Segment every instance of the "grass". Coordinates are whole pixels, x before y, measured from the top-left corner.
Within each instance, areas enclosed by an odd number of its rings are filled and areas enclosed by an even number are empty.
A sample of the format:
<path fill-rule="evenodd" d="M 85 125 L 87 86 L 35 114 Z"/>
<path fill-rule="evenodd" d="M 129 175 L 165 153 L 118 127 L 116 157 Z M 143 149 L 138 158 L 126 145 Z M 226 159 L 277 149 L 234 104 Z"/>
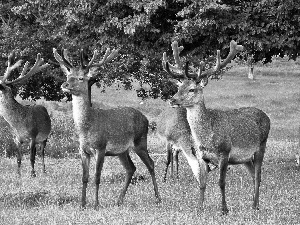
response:
<path fill-rule="evenodd" d="M 155 163 L 159 189 L 163 202 L 156 206 L 152 182 L 147 169 L 136 155 L 131 154 L 137 169 L 135 176 L 144 178 L 129 186 L 123 206 L 117 208 L 116 201 L 125 179 L 124 171 L 116 157 L 106 157 L 101 178 L 101 185 L 99 198 L 101 206 L 98 210 L 93 210 L 93 178 L 94 164 L 92 160 L 91 176 L 87 196 L 87 210 L 80 210 L 81 184 L 81 166 L 77 154 L 78 143 L 73 128 L 72 116 L 70 103 L 41 102 L 49 109 L 52 118 L 53 130 L 46 149 L 47 154 L 46 167 L 47 173 L 43 175 L 41 161 L 38 156 L 36 164 L 37 178 L 30 178 L 30 165 L 27 153 L 23 158 L 21 179 L 16 175 L 16 157 L 10 158 L 0 157 L 0 224 L 185 224 L 299 224 L 300 220 L 298 207 L 300 191 L 299 187 L 300 171 L 295 165 L 295 155 L 298 151 L 298 128 L 300 123 L 299 112 L 300 93 L 299 89 L 300 81 L 294 73 L 300 66 L 295 64 L 275 62 L 273 67 L 268 66 L 256 69 L 260 71 L 266 71 L 271 68 L 269 72 L 263 73 L 259 72 L 256 81 L 249 81 L 242 75 L 244 68 L 237 70 L 232 70 L 219 81 L 210 81 L 205 90 L 206 106 L 213 108 L 234 108 L 244 106 L 253 106 L 263 109 L 271 118 L 271 130 L 263 166 L 260 199 L 260 211 L 251 210 L 252 202 L 253 185 L 248 173 L 242 165 L 231 167 L 227 174 L 226 185 L 227 202 L 230 211 L 227 216 L 221 216 L 220 209 L 221 197 L 218 185 L 218 171 L 210 172 L 203 211 L 198 209 L 198 186 L 184 157 L 180 154 L 180 176 L 179 180 L 168 179 L 166 183 L 162 182 L 165 160 L 163 143 L 154 135 L 149 135 L 149 150 Z M 161 111 L 169 109 L 168 103 L 158 100 L 149 99 L 143 105 L 133 92 L 117 91 L 113 88 L 108 88 L 105 93 L 100 93 L 100 89 L 93 89 L 94 106 L 104 108 L 123 106 L 131 106 L 137 108 L 146 114 L 150 121 L 154 120 Z M 0 151 L 4 152 L 11 137 L 4 122 L 1 128 L 1 134 Z M 290 67 L 293 71 L 291 76 L 276 75 L 280 69 L 287 71 Z"/>

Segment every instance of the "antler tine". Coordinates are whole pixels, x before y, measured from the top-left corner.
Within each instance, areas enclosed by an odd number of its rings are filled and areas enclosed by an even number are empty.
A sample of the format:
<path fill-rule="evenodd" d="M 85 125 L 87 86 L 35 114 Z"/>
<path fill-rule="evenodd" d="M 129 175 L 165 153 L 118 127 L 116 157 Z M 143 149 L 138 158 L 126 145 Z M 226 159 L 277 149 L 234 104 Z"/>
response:
<path fill-rule="evenodd" d="M 220 50 L 217 50 L 216 63 L 215 67 L 215 71 L 217 71 L 221 69 L 221 61 Z"/>
<path fill-rule="evenodd" d="M 169 63 L 167 56 L 167 54 L 165 51 L 163 54 L 163 66 L 165 70 L 166 64 L 168 64 L 169 69 L 174 71 L 179 72 L 179 68 L 175 66 L 173 66 L 173 65 Z M 171 70 L 170 72 L 172 73 Z"/>
<path fill-rule="evenodd" d="M 18 77 L 23 77 L 24 76 L 26 71 L 27 71 L 29 64 L 29 62 L 27 61 L 24 66 L 22 70 L 21 75 Z"/>
<path fill-rule="evenodd" d="M 179 49 L 178 44 L 178 43 L 179 42 L 175 41 L 171 44 L 172 47 L 174 60 L 177 67 L 180 68 L 181 68 L 182 64 L 182 62 L 180 60 L 179 54 L 182 49 L 183 51 L 183 47 L 182 45 Z"/>
<path fill-rule="evenodd" d="M 99 67 L 106 63 L 110 62 L 110 61 L 118 55 L 119 49 L 113 49 L 111 52 L 110 48 L 107 48 L 106 52 L 101 61 L 98 63 L 93 64 L 93 60 L 94 61 L 97 54 L 97 51 L 95 55 L 95 51 L 94 50 L 94 55 L 88 66 L 89 67 Z"/>
<path fill-rule="evenodd" d="M 203 61 L 201 61 L 200 64 L 197 76 L 197 80 L 198 79 L 202 77 L 202 73 L 205 67 L 205 62 Z"/>
<path fill-rule="evenodd" d="M 118 55 L 119 49 L 113 49 L 110 55 L 107 57 L 106 62 L 109 62 Z"/>
<path fill-rule="evenodd" d="M 93 53 L 92 59 L 90 61 L 87 66 L 87 68 L 90 68 L 94 62 L 98 54 L 98 51 L 95 49 Z"/>
<path fill-rule="evenodd" d="M 80 62 L 81 68 L 85 69 L 86 67 L 84 63 L 84 51 L 82 48 L 80 51 Z"/>
<path fill-rule="evenodd" d="M 3 83 L 6 82 L 6 81 L 9 77 L 12 71 L 21 65 L 22 61 L 23 60 L 18 60 L 15 64 L 11 65 L 12 63 L 13 58 L 15 58 L 15 52 L 13 51 L 9 54 L 8 58 L 7 65 L 8 63 L 7 68 L 4 75 L 2 79 L 1 79 Z"/>
<path fill-rule="evenodd" d="M 168 62 L 166 52 L 163 53 L 163 58 L 162 63 L 163 69 L 171 75 L 172 75 L 171 71 L 170 70 L 170 66 Z"/>
<path fill-rule="evenodd" d="M 169 64 L 167 58 L 166 52 L 164 52 L 163 55 L 162 65 L 164 70 L 169 73 L 171 73 L 169 69 L 169 65 L 166 64 Z"/>
<path fill-rule="evenodd" d="M 95 57 L 97 56 L 97 52 L 95 49 L 92 57 L 93 58 L 89 61 L 88 62 L 88 57 L 86 51 L 86 49 L 81 49 L 80 54 L 80 61 L 82 69 L 89 69 L 95 59 Z"/>
<path fill-rule="evenodd" d="M 180 52 L 185 48 L 182 46 L 178 47 L 178 43 L 177 41 L 173 41 L 171 45 L 173 53 L 173 57 L 175 62 L 175 65 L 171 65 L 168 61 L 166 52 L 163 53 L 163 58 L 162 62 L 163 68 L 169 74 L 176 79 L 180 79 L 184 78 L 184 74 L 182 70 L 182 63 L 179 56 Z"/>
<path fill-rule="evenodd" d="M 188 64 L 186 64 L 186 66 L 185 73 L 186 77 L 197 80 L 202 78 L 206 75 L 202 75 L 203 69 L 204 71 L 205 63 L 206 62 L 201 61 L 200 64 L 198 71 L 199 72 L 194 72 L 190 73 L 188 69 L 189 69 L 188 66 Z"/>
<path fill-rule="evenodd" d="M 73 68 L 75 67 L 71 64 L 70 59 L 68 55 L 68 51 L 69 50 L 65 49 L 64 48 L 62 58 L 67 67 L 71 69 L 72 68 Z"/>
<path fill-rule="evenodd" d="M 220 50 L 217 50 L 216 63 L 215 67 L 204 72 L 203 73 L 201 76 L 198 76 L 197 81 L 198 82 L 203 78 L 205 77 L 208 78 L 222 69 L 234 58 L 237 53 L 243 50 L 243 46 L 241 45 L 237 45 L 237 44 L 233 39 L 230 43 L 230 51 L 228 55 L 224 61 L 222 62 L 221 63 Z"/>
<path fill-rule="evenodd" d="M 237 44 L 233 39 L 230 43 L 230 51 L 226 59 L 221 63 L 220 64 L 220 69 L 224 68 L 235 56 L 238 52 L 243 51 L 244 47 L 241 45 L 237 45 Z"/>
<path fill-rule="evenodd" d="M 58 62 L 62 70 L 66 75 L 70 74 L 70 71 L 67 69 L 69 68 L 67 64 L 66 66 L 66 64 L 62 57 L 60 56 L 55 48 L 53 48 L 53 53 L 55 58 Z"/>
<path fill-rule="evenodd" d="M 34 65 L 29 71 L 26 75 L 25 73 L 27 70 L 29 63 L 30 62 L 26 62 L 23 68 L 21 75 L 16 79 L 12 81 L 8 82 L 5 83 L 9 84 L 14 84 L 23 82 L 25 80 L 36 73 L 42 70 L 48 66 L 50 65 L 46 63 L 47 64 L 42 65 L 44 62 L 43 58 L 41 58 L 41 54 L 39 53 L 38 52 L 36 59 L 36 61 Z"/>
<path fill-rule="evenodd" d="M 170 70 L 175 71 L 179 69 L 169 63 L 167 59 L 166 52 L 163 53 L 163 58 L 162 65 L 164 70 L 172 77 L 176 79 L 183 79 L 184 77 L 184 75 L 179 73 L 175 73 L 171 72 L 172 71 Z"/>

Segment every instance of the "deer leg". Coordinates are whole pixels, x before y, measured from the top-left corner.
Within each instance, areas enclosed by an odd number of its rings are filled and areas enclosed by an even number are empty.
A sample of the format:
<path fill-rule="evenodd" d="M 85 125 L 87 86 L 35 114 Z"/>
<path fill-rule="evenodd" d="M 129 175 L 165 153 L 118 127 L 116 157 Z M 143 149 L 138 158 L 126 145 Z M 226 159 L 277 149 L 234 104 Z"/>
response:
<path fill-rule="evenodd" d="M 254 184 L 255 182 L 255 169 L 253 160 L 252 160 L 248 162 L 247 162 L 244 164 L 245 166 L 249 172 L 252 178 Z"/>
<path fill-rule="evenodd" d="M 178 174 L 179 162 L 178 160 L 179 150 L 177 149 L 176 148 L 174 156 L 175 164 L 176 178 L 179 179 L 179 172 Z"/>
<path fill-rule="evenodd" d="M 47 140 L 45 140 L 41 143 L 41 147 L 39 148 L 41 148 L 42 156 L 42 160 L 43 172 L 46 173 L 45 164 L 44 158 L 45 152 L 45 148 Z"/>
<path fill-rule="evenodd" d="M 259 151 L 254 154 L 254 159 L 255 175 L 255 179 L 254 184 L 255 182 L 254 193 L 254 198 L 253 209 L 259 210 L 259 190 L 261 179 L 261 169 L 264 156 L 265 149 L 266 145 L 266 142 L 265 142 L 261 144 L 260 149 Z"/>
<path fill-rule="evenodd" d="M 95 202 L 94 207 L 96 210 L 99 204 L 99 200 L 98 196 L 99 190 L 100 181 L 101 173 L 103 167 L 105 155 L 105 149 L 97 151 L 95 158 L 96 162 L 95 171 Z"/>
<path fill-rule="evenodd" d="M 36 145 L 35 140 L 33 137 L 30 142 L 30 160 L 32 169 L 31 171 L 31 175 L 32 177 L 36 177 L 35 169 L 34 168 L 36 153 Z"/>
<path fill-rule="evenodd" d="M 130 157 L 129 152 L 130 151 L 127 151 L 118 156 L 122 165 L 123 165 L 126 171 L 126 177 L 124 186 L 120 194 L 117 202 L 118 206 L 122 205 L 123 203 L 124 198 L 128 187 L 131 181 L 133 175 L 136 170 L 136 168 Z"/>
<path fill-rule="evenodd" d="M 226 204 L 225 189 L 225 185 L 226 175 L 228 164 L 228 157 L 222 156 L 221 157 L 219 165 L 220 175 L 219 180 L 219 184 L 221 192 L 222 198 L 222 214 L 226 214 L 228 213 L 227 202 Z"/>
<path fill-rule="evenodd" d="M 191 149 L 184 149 L 183 152 L 187 160 L 198 183 L 200 188 L 200 194 L 199 207 L 202 208 L 203 208 L 204 197 L 206 188 L 207 180 L 208 168 L 207 164 L 203 159 L 201 155 L 199 155 L 198 150 L 196 156 L 192 153 L 191 151 Z M 187 152 L 191 152 L 192 154 L 187 154 Z"/>
<path fill-rule="evenodd" d="M 146 166 L 152 178 L 152 180 L 154 188 L 155 195 L 157 200 L 157 204 L 161 202 L 161 198 L 159 193 L 155 175 L 154 167 L 154 163 L 152 159 L 150 157 L 148 153 L 147 146 L 147 138 L 140 138 L 142 139 L 137 142 L 135 142 L 135 146 L 134 150 Z"/>
<path fill-rule="evenodd" d="M 167 158 L 165 171 L 164 175 L 163 182 L 166 182 L 167 172 L 168 172 L 168 168 L 171 162 L 171 175 L 172 177 L 173 169 L 173 159 L 172 144 L 168 143 L 166 144 L 167 154 Z"/>
<path fill-rule="evenodd" d="M 80 150 L 81 154 L 82 168 L 83 172 L 82 177 L 82 185 L 83 183 L 82 190 L 82 197 L 81 201 L 82 203 L 82 207 L 85 208 L 86 202 L 86 192 L 89 176 L 89 169 L 90 159 L 90 155 L 86 153 L 82 150 Z"/>
<path fill-rule="evenodd" d="M 22 150 L 21 148 L 22 142 L 18 141 L 20 140 L 15 140 L 15 142 L 17 150 L 17 161 L 18 167 L 17 172 L 20 177 L 21 175 L 21 168 L 22 154 Z"/>
<path fill-rule="evenodd" d="M 171 175 L 170 176 L 172 180 L 174 177 L 174 156 L 173 149 L 174 151 L 173 146 L 171 143 L 170 147 L 169 152 L 170 150 L 170 156 L 171 170 Z"/>

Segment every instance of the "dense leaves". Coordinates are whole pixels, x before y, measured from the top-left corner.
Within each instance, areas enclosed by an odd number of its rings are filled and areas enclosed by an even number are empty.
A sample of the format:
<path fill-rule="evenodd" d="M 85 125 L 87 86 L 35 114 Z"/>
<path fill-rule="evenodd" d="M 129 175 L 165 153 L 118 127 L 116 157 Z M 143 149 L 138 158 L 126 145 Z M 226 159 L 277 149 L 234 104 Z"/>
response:
<path fill-rule="evenodd" d="M 166 75 L 161 66 L 161 58 L 164 51 L 171 55 L 170 42 L 177 39 L 185 48 L 181 55 L 197 65 L 201 59 L 214 55 L 217 49 L 221 49 L 222 57 L 228 53 L 228 43 L 233 39 L 246 47 L 244 58 L 250 57 L 255 61 L 269 62 L 273 55 L 287 55 L 294 60 L 299 55 L 300 31 L 300 2 L 291 0 L 276 0 L 272 1 L 258 0 L 253 1 L 239 0 L 204 0 L 200 1 L 194 0 L 105 0 L 68 0 L 64 1 L 54 0 L 21 0 L 11 1 L 5 0 L 0 3 L 1 22 L 0 55 L 1 74 L 4 72 L 7 54 L 12 50 L 16 50 L 19 57 L 33 63 L 37 52 L 41 52 L 46 61 L 55 62 L 52 51 L 53 46 L 58 49 L 68 48 L 72 55 L 74 65 L 78 60 L 78 53 L 81 48 L 88 48 L 91 56 L 92 49 L 99 48 L 103 53 L 107 47 L 120 48 L 120 56 L 110 65 L 102 69 L 99 75 L 99 86 L 110 84 L 116 79 L 121 81 L 126 88 L 131 88 L 131 81 L 134 77 L 141 85 L 150 84 L 150 90 L 140 89 L 137 93 L 142 96 L 169 98 L 176 89 L 170 82 L 165 81 Z M 52 66 L 42 73 L 34 76 L 19 91 L 20 97 L 35 99 L 42 97 L 52 100 L 59 100 L 65 96 L 60 90 L 62 80 L 56 78 L 64 76 L 56 63 L 52 63 Z"/>

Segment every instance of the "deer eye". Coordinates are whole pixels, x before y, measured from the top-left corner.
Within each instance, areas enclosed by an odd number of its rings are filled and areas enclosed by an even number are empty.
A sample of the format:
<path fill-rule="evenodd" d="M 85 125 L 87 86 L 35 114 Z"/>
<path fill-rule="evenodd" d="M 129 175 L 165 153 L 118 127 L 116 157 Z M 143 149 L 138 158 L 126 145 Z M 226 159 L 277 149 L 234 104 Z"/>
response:
<path fill-rule="evenodd" d="M 189 92 L 195 92 L 195 89 L 189 89 Z"/>

